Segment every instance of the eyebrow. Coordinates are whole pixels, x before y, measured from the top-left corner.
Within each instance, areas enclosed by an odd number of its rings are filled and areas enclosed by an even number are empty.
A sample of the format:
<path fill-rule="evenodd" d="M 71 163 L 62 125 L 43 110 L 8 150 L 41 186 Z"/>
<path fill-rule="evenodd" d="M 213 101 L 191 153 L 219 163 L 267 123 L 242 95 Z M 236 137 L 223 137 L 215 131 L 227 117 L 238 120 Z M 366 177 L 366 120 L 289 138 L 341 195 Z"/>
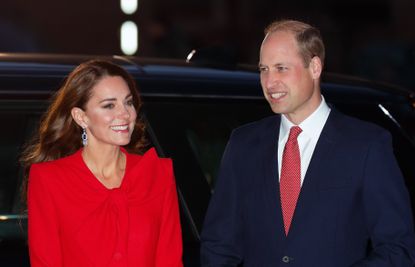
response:
<path fill-rule="evenodd" d="M 100 101 L 99 102 L 99 103 L 108 102 L 116 101 L 118 99 L 114 98 L 106 98 L 108 99 L 104 99 Z M 124 98 L 127 99 L 132 97 L 132 96 L 131 92 L 130 94 L 129 94 Z"/>
<path fill-rule="evenodd" d="M 106 98 L 108 99 L 104 99 L 98 102 L 100 103 L 112 101 L 116 101 L 116 98 Z"/>
<path fill-rule="evenodd" d="M 285 63 L 275 63 L 277 64 L 272 64 L 271 67 L 277 67 L 275 66 L 279 67 L 277 66 L 288 65 Z M 268 65 L 265 65 L 261 63 L 260 64 L 259 62 L 258 67 L 265 67 Z"/>

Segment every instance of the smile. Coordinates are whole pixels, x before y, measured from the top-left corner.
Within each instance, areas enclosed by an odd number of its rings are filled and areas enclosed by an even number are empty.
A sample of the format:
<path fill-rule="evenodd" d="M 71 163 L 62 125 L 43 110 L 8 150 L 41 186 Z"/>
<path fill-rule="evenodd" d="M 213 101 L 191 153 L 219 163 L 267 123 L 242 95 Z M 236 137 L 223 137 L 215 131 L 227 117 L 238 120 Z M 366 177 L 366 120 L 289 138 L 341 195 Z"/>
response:
<path fill-rule="evenodd" d="M 278 99 L 286 95 L 288 93 L 282 92 L 278 93 L 274 93 L 270 94 L 273 99 Z"/>
<path fill-rule="evenodd" d="M 128 125 L 120 125 L 118 126 L 111 126 L 111 129 L 115 131 L 124 131 L 128 129 Z"/>

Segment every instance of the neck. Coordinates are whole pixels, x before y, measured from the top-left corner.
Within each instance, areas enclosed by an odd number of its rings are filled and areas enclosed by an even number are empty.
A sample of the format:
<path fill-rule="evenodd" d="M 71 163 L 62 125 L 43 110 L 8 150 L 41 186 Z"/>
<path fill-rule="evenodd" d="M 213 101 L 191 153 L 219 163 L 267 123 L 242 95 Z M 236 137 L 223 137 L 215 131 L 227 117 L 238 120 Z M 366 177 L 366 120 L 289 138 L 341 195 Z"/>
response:
<path fill-rule="evenodd" d="M 292 122 L 293 124 L 298 125 L 301 123 L 314 113 L 319 107 L 322 101 L 322 97 L 320 93 L 318 93 L 318 95 L 313 96 L 305 106 L 292 113 L 286 114 L 284 114 L 288 120 Z"/>
<path fill-rule="evenodd" d="M 117 146 L 109 148 L 103 148 L 101 147 L 97 149 L 86 146 L 81 153 L 85 163 L 98 180 L 108 188 L 118 187 L 121 183 L 124 173 L 126 163 L 126 159 L 124 153 L 119 149 L 121 148 Z"/>
<path fill-rule="evenodd" d="M 89 161 L 90 162 L 94 162 L 96 166 L 107 166 L 112 165 L 119 161 L 123 155 L 121 151 L 120 147 L 117 146 L 105 148 L 103 147 L 97 147 L 91 148 L 91 146 L 85 146 L 82 152 L 83 157 Z"/>

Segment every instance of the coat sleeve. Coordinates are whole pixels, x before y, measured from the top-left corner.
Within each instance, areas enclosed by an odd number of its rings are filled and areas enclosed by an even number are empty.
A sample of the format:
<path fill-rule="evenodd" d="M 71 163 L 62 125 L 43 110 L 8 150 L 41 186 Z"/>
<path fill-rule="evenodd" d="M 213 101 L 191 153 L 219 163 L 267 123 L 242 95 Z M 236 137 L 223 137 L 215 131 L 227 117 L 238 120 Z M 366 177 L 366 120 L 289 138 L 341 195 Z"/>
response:
<path fill-rule="evenodd" d="M 167 171 L 165 172 L 169 179 L 168 180 L 171 185 L 165 192 L 164 201 L 162 210 L 161 227 L 157 246 L 156 267 L 182 267 L 182 241 L 179 212 L 178 201 L 171 160 L 167 159 L 163 159 L 163 167 Z"/>
<path fill-rule="evenodd" d="M 241 226 L 242 222 L 240 193 L 238 187 L 237 180 L 234 174 L 233 165 L 232 147 L 233 145 L 231 137 L 223 156 L 219 173 L 214 193 L 210 201 L 209 206 L 204 223 L 201 238 L 201 265 L 207 267 L 226 267 L 237 266 L 242 260 L 242 243 Z"/>
<path fill-rule="evenodd" d="M 365 220 L 372 244 L 372 250 L 368 257 L 352 266 L 354 267 L 363 266 L 367 267 L 390 266 L 410 267 L 415 266 L 415 237 L 409 197 L 402 175 L 393 154 L 390 133 L 385 133 L 371 143 L 367 157 L 364 176 L 363 195 L 363 202 L 365 213 Z"/>
<path fill-rule="evenodd" d="M 56 209 L 47 184 L 44 180 L 44 175 L 48 170 L 37 164 L 31 166 L 29 175 L 28 194 L 28 238 L 31 267 L 58 267 L 62 266 L 60 240 L 59 236 L 58 221 Z"/>

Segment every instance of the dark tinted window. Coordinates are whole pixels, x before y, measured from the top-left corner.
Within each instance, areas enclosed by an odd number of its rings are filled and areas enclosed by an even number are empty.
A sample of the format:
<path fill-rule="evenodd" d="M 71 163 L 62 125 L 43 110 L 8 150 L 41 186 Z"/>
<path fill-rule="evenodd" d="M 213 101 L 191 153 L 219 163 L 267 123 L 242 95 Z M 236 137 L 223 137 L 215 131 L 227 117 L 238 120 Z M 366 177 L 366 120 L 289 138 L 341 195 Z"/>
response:
<path fill-rule="evenodd" d="M 181 145 L 188 147 L 200 167 L 204 177 L 208 183 L 213 189 L 223 151 L 229 138 L 231 131 L 241 125 L 261 119 L 272 114 L 268 105 L 264 100 L 260 100 L 202 99 L 183 99 L 179 100 L 175 100 L 145 101 L 145 109 L 150 123 L 159 137 L 173 149 L 180 151 L 182 147 L 177 146 L 179 135 L 183 138 Z"/>
<path fill-rule="evenodd" d="M 22 176 L 22 171 L 19 164 L 19 159 L 23 143 L 32 135 L 35 125 L 37 125 L 40 115 L 39 104 L 36 104 L 38 108 L 34 109 L 30 108 L 31 104 L 22 102 L 11 102 L 9 103 L 2 103 L 0 110 L 0 118 L 3 128 L 0 140 L 0 214 L 16 214 L 23 213 L 24 209 L 21 205 L 21 199 L 20 195 Z"/>
<path fill-rule="evenodd" d="M 26 219 L 25 210 L 21 197 L 21 185 L 23 174 L 18 162 L 23 144 L 31 135 L 38 122 L 42 105 L 41 103 L 18 101 L 1 101 L 0 106 L 0 117 L 3 127 L 0 140 L 0 266 L 29 266 L 26 236 L 27 223 Z"/>

